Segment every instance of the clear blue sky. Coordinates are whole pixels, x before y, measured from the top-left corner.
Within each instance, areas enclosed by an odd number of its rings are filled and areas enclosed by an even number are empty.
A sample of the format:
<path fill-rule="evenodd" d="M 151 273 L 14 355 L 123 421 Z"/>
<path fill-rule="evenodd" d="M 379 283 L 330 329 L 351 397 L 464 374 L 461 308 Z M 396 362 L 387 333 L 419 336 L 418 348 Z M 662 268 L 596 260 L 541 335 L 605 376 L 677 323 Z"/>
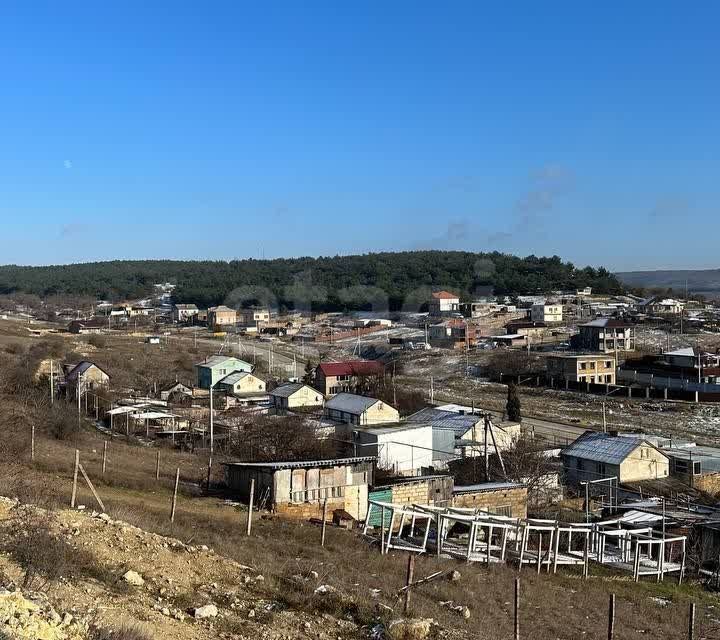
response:
<path fill-rule="evenodd" d="M 24 1 L 0 3 L 0 263 L 39 264 L 121 258 L 219 258 L 332 254 L 433 247 L 561 256 L 580 264 L 604 264 L 612 269 L 719 267 L 720 84 L 718 80 L 720 4 L 713 2 L 380 2 L 86 2 Z"/>

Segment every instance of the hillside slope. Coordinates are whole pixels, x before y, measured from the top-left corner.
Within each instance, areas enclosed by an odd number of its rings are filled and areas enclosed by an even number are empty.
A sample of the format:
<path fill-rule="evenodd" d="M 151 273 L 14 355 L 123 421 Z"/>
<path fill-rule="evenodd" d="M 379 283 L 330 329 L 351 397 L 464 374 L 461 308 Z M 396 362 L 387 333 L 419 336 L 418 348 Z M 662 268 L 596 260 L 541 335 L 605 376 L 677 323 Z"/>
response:
<path fill-rule="evenodd" d="M 154 283 L 172 282 L 178 285 L 175 293 L 178 300 L 206 306 L 223 302 L 238 305 L 254 302 L 297 308 L 311 306 L 328 309 L 361 308 L 384 308 L 399 309 L 406 305 L 417 306 L 427 301 L 428 288 L 447 288 L 464 295 L 524 293 L 591 286 L 597 292 L 618 292 L 621 288 L 617 279 L 604 268 L 578 268 L 556 256 L 544 258 L 529 256 L 524 258 L 498 253 L 477 253 L 454 251 L 416 251 L 313 258 L 309 257 L 267 260 L 212 261 L 121 261 L 38 267 L 0 266 L 0 293 L 20 292 L 39 295 L 68 294 L 120 299 L 147 296 Z"/>
<path fill-rule="evenodd" d="M 690 293 L 700 294 L 715 298 L 720 297 L 720 269 L 710 269 L 706 270 L 664 270 L 621 272 L 615 274 L 622 283 L 630 287 L 655 288 L 669 288 L 684 292 L 686 287 Z"/>

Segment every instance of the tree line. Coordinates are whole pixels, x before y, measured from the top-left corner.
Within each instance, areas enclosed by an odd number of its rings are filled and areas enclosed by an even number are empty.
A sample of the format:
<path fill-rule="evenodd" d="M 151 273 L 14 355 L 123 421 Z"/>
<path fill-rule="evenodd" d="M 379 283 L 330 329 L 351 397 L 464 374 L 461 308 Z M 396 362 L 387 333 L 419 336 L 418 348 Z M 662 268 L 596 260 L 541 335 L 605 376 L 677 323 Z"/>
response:
<path fill-rule="evenodd" d="M 149 260 L 135 261 L 116 261 L 35 267 L 9 265 L 0 267 L 0 294 L 26 293 L 45 297 L 57 295 L 89 296 L 113 301 L 140 298 L 153 294 L 153 284 L 169 282 L 176 285 L 174 296 L 177 302 L 193 302 L 203 307 L 224 303 L 239 307 L 259 303 L 282 309 L 349 310 L 420 309 L 432 289 L 447 288 L 467 300 L 480 296 L 511 296 L 524 293 L 541 294 L 554 290 L 592 287 L 594 292 L 612 294 L 624 291 L 621 282 L 604 267 L 578 267 L 557 257 L 520 257 L 499 253 L 478 253 L 455 251 L 412 251 L 317 258 L 307 257 L 268 260 L 200 261 Z"/>

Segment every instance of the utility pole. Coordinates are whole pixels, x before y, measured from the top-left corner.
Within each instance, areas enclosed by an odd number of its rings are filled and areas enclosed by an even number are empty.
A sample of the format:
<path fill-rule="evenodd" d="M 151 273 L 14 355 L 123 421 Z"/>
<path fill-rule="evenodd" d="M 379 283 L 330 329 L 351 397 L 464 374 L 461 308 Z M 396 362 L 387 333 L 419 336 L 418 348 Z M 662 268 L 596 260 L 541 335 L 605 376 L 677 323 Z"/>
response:
<path fill-rule="evenodd" d="M 210 456 L 212 459 L 214 448 L 214 419 L 213 396 L 213 386 L 211 381 L 210 392 L 210 417 L 209 421 L 210 439 Z"/>
<path fill-rule="evenodd" d="M 50 400 L 52 406 L 54 403 L 54 366 L 52 358 L 50 361 Z"/>
<path fill-rule="evenodd" d="M 484 460 L 485 480 L 489 482 L 489 463 L 488 440 L 488 434 L 489 418 L 488 414 L 485 414 L 484 419 Z"/>
<path fill-rule="evenodd" d="M 603 429 L 603 433 L 607 433 L 606 414 L 606 405 L 604 400 L 602 403 Z"/>
<path fill-rule="evenodd" d="M 431 375 L 430 380 L 430 405 L 434 404 L 434 391 L 433 378 Z"/>

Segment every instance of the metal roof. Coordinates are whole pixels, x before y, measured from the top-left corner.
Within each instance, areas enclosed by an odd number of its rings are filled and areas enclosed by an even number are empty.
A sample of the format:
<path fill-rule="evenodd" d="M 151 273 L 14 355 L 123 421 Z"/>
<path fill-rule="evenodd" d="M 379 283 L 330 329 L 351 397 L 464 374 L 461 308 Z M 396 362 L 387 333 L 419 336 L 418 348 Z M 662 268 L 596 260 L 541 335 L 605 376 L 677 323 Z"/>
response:
<path fill-rule="evenodd" d="M 375 404 L 382 401 L 377 399 L 349 393 L 340 393 L 335 396 L 325 403 L 325 408 L 340 411 L 355 415 L 359 415 Z"/>
<path fill-rule="evenodd" d="M 509 490 L 509 489 L 524 488 L 525 484 L 506 481 L 504 482 L 488 482 L 472 485 L 456 486 L 452 489 L 454 494 L 475 493 L 488 491 Z"/>
<path fill-rule="evenodd" d="M 265 468 L 275 470 L 298 468 L 325 467 L 330 466 L 338 466 L 376 461 L 376 456 L 361 456 L 336 459 L 297 461 L 248 462 L 235 462 L 223 463 L 224 466 L 234 466 L 254 468 Z"/>
<path fill-rule="evenodd" d="M 373 425 L 362 426 L 352 425 L 352 431 L 356 431 L 378 435 L 420 429 L 432 429 L 431 425 L 426 423 L 409 423 L 405 421 L 401 422 L 382 423 Z"/>
<path fill-rule="evenodd" d="M 325 376 L 329 376 L 352 375 L 356 376 L 369 375 L 380 375 L 384 373 L 384 368 L 382 364 L 376 361 L 360 360 L 355 361 L 325 362 L 318 365 L 320 369 Z"/>
<path fill-rule="evenodd" d="M 84 374 L 87 370 L 94 366 L 107 375 L 108 375 L 102 368 L 95 364 L 91 362 L 87 361 L 80 361 L 67 375 L 65 380 L 74 380 L 80 375 Z"/>
<path fill-rule="evenodd" d="M 228 356 L 216 355 L 208 357 L 205 361 L 203 361 L 195 364 L 196 367 L 205 367 L 212 368 L 220 365 L 231 360 L 244 363 L 249 367 L 251 367 L 250 363 L 248 363 L 240 359 L 233 356 Z"/>
<path fill-rule="evenodd" d="M 609 434 L 596 432 L 586 432 L 561 452 L 561 456 L 570 456 L 607 464 L 621 464 L 636 448 L 642 444 L 654 446 L 643 437 L 625 436 L 614 436 Z"/>
<path fill-rule="evenodd" d="M 697 356 L 695 348 L 691 347 L 686 347 L 670 351 L 664 352 L 663 355 L 670 356 Z"/>
<path fill-rule="evenodd" d="M 304 387 L 308 387 L 314 392 L 320 395 L 322 395 L 320 392 L 307 385 L 303 383 L 287 383 L 277 387 L 270 392 L 270 396 L 281 397 L 289 397 Z"/>
<path fill-rule="evenodd" d="M 407 422 L 418 423 L 425 423 L 429 424 L 434 428 L 452 430 L 459 434 L 463 434 L 483 419 L 481 415 L 463 414 L 458 412 L 429 407 L 421 410 L 413 414 L 406 419 Z"/>
<path fill-rule="evenodd" d="M 248 372 L 242 371 L 236 371 L 221 379 L 217 384 L 233 385 L 245 377 L 252 374 Z"/>
<path fill-rule="evenodd" d="M 579 326 L 585 327 L 608 328 L 631 328 L 633 325 L 627 322 L 613 318 L 599 318 Z"/>

